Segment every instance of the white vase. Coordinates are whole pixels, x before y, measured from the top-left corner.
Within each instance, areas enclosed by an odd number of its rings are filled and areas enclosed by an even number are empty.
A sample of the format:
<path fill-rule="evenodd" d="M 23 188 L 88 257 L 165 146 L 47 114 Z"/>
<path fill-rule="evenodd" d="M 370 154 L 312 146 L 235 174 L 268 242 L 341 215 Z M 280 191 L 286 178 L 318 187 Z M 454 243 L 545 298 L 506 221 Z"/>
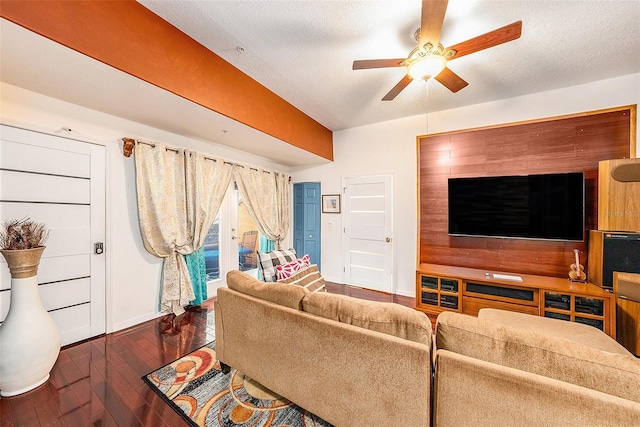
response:
<path fill-rule="evenodd" d="M 11 287 L 10 308 L 6 318 L 0 328 L 0 396 L 7 397 L 17 395 L 31 390 L 46 382 L 49 378 L 50 372 L 60 352 L 61 343 L 59 330 L 50 314 L 46 311 L 41 302 L 37 277 L 37 267 L 44 247 L 20 250 L 1 250 L 11 270 Z"/>

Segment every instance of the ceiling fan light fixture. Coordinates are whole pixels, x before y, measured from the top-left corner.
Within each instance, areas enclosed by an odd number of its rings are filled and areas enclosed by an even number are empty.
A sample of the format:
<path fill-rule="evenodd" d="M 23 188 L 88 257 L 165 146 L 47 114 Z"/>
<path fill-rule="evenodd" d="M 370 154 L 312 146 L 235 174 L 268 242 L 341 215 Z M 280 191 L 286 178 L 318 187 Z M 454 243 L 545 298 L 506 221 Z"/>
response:
<path fill-rule="evenodd" d="M 446 65 L 446 61 L 444 57 L 437 55 L 425 55 L 425 56 L 418 58 L 407 66 L 407 73 L 414 79 L 428 80 L 435 77 L 442 72 Z"/>
<path fill-rule="evenodd" d="M 391 101 L 415 79 L 428 81 L 434 78 L 454 94 L 469 85 L 467 82 L 446 66 L 448 61 L 452 60 L 518 39 L 521 35 L 522 29 L 522 21 L 517 21 L 513 23 L 446 48 L 440 44 L 442 28 L 444 23 L 448 0 L 422 0 L 420 28 L 413 34 L 418 46 L 412 50 L 407 58 L 358 60 L 353 62 L 352 70 L 373 68 L 406 67 L 406 75 L 383 97 L 381 101 Z"/>

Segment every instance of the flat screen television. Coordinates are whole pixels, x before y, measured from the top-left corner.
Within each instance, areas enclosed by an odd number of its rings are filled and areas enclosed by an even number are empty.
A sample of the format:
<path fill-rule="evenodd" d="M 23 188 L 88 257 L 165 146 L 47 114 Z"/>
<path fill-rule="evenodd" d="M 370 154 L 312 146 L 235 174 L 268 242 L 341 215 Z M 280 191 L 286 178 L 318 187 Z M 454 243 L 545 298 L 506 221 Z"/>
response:
<path fill-rule="evenodd" d="M 449 178 L 448 183 L 448 231 L 450 235 L 559 240 L 566 241 L 584 241 L 584 174 L 580 172 L 515 176 L 502 176 L 463 178 Z"/>

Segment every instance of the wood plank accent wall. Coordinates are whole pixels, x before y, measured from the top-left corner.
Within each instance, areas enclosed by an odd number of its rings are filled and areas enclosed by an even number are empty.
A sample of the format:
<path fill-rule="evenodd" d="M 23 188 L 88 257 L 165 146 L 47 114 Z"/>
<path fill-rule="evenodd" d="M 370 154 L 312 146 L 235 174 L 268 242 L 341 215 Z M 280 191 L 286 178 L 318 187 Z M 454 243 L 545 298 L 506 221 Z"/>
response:
<path fill-rule="evenodd" d="M 418 262 L 560 277 L 567 277 L 570 263 L 575 262 L 573 248 L 581 251 L 581 264 L 586 262 L 587 242 L 565 242 L 536 240 L 448 236 L 448 209 L 447 180 L 451 177 L 466 177 L 575 172 L 585 172 L 586 230 L 597 229 L 597 194 L 598 164 L 599 160 L 635 157 L 635 105 L 609 110 L 521 123 L 418 137 L 419 227 L 419 247 Z"/>

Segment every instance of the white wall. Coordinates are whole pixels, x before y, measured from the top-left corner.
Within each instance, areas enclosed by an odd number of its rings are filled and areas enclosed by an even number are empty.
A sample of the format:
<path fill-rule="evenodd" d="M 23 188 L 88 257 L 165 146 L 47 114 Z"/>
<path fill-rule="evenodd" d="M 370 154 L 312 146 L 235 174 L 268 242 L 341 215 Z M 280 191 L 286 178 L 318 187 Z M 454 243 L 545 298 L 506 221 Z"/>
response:
<path fill-rule="evenodd" d="M 460 108 L 437 112 L 429 115 L 429 132 L 434 133 L 536 119 L 610 108 L 635 104 L 640 104 L 640 74 L 633 74 L 587 84 L 538 93 Z"/>
<path fill-rule="evenodd" d="M 334 163 L 315 167 L 295 169 L 292 173 L 295 182 L 321 182 L 322 194 L 341 193 L 341 180 L 347 176 L 389 173 L 394 175 L 394 292 L 402 295 L 415 296 L 414 285 L 417 255 L 417 157 L 416 136 L 420 135 L 472 128 L 596 110 L 640 103 L 640 73 L 588 84 L 454 109 L 380 123 L 334 132 Z M 322 263 L 323 275 L 329 280 L 340 282 L 342 275 L 342 241 L 340 216 L 333 214 L 322 214 Z M 638 154 L 640 158 L 640 144 L 636 143 Z"/>
<path fill-rule="evenodd" d="M 394 181 L 394 292 L 414 297 L 414 278 L 416 266 L 417 220 L 417 181 L 416 136 L 426 134 L 540 118 L 640 103 L 640 73 L 584 85 L 483 104 L 417 116 L 334 132 L 334 163 L 313 167 L 290 169 L 215 143 L 192 139 L 47 97 L 6 84 L 0 84 L 0 122 L 106 145 L 107 155 L 107 302 L 109 331 L 121 329 L 157 316 L 161 261 L 145 252 L 140 235 L 135 195 L 133 158 L 123 158 L 119 138 L 132 136 L 196 150 L 213 156 L 292 173 L 294 182 L 321 181 L 323 194 L 340 193 L 343 177 L 392 173 Z M 342 275 L 342 243 L 340 215 L 322 214 L 322 257 L 323 274 L 328 280 L 340 282 Z M 67 134 L 59 132 L 62 127 L 71 128 L 74 132 Z"/>
<path fill-rule="evenodd" d="M 121 139 L 126 136 L 165 143 L 170 146 L 189 148 L 213 156 L 261 167 L 288 172 L 288 168 L 222 145 L 188 138 L 38 94 L 0 82 L 0 122 L 7 124 L 100 144 L 106 146 L 107 168 L 107 238 L 106 243 L 107 269 L 107 327 L 109 332 L 137 324 L 158 316 L 161 264 L 161 260 L 149 254 L 144 248 L 140 232 L 136 198 L 134 159 L 123 157 Z M 71 128 L 73 132 L 69 133 L 60 130 L 64 127 Z"/>
<path fill-rule="evenodd" d="M 416 150 L 416 136 L 426 133 L 426 117 L 422 115 L 334 132 L 334 163 L 307 168 L 293 168 L 292 176 L 295 182 L 321 182 L 321 194 L 342 194 L 342 180 L 346 177 L 379 174 L 389 174 L 393 176 L 393 192 L 394 292 L 404 295 L 414 296 L 413 288 L 416 260 L 416 224 L 417 196 L 416 177 L 417 173 Z M 342 284 L 342 227 L 341 216 L 336 214 L 322 214 L 321 220 L 322 234 L 322 274 L 328 280 Z"/>

